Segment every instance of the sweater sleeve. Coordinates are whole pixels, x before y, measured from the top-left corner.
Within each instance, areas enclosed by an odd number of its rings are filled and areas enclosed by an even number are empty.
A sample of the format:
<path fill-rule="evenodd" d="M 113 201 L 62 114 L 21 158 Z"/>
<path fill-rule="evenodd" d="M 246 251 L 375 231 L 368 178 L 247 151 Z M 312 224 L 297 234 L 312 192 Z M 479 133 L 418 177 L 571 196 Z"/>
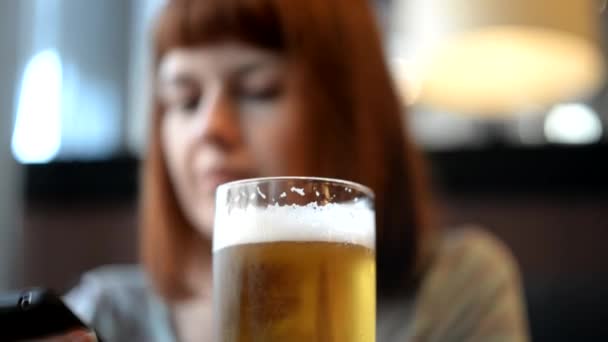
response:
<path fill-rule="evenodd" d="M 137 273 L 128 267 L 110 266 L 106 266 L 85 273 L 81 278 L 80 282 L 63 297 L 65 303 L 85 324 L 94 330 L 102 337 L 104 341 L 118 341 L 123 340 L 119 337 L 125 331 L 129 331 L 123 325 L 124 321 L 120 318 L 125 316 L 121 309 L 120 305 L 117 305 L 117 299 L 132 280 L 133 278 L 137 278 Z"/>
<path fill-rule="evenodd" d="M 480 229 L 467 229 L 448 235 L 441 244 L 436 260 L 422 283 L 417 297 L 411 341 L 450 341 L 521 342 L 528 341 L 527 325 L 522 295 L 520 275 L 515 261 L 506 246 L 488 233 Z"/>

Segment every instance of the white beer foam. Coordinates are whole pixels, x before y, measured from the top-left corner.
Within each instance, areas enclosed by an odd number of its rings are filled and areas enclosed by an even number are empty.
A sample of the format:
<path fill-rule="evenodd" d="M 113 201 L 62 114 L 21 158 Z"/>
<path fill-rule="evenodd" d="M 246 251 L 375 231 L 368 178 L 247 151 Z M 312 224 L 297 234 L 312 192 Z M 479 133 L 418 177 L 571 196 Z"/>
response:
<path fill-rule="evenodd" d="M 328 204 L 321 206 L 314 203 L 304 206 L 287 206 L 271 205 L 265 208 L 250 206 L 244 209 L 234 208 L 229 214 L 225 211 L 216 212 L 214 231 L 213 250 L 217 251 L 223 248 L 236 245 L 268 242 L 291 241 L 313 241 L 345 243 L 361 245 L 374 250 L 375 246 L 375 220 L 374 211 L 366 207 L 364 203 L 344 204 Z"/>

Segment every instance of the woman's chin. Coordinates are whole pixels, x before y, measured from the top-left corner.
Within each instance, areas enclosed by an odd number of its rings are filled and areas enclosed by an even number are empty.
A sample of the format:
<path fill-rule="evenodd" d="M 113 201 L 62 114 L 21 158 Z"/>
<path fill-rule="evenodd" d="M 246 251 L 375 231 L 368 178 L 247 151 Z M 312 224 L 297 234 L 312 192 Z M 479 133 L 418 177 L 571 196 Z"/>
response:
<path fill-rule="evenodd" d="M 210 208 L 197 209 L 192 216 L 191 214 L 193 227 L 197 233 L 199 233 L 202 238 L 206 240 L 212 241 L 213 236 L 214 216 L 214 209 L 211 205 Z"/>

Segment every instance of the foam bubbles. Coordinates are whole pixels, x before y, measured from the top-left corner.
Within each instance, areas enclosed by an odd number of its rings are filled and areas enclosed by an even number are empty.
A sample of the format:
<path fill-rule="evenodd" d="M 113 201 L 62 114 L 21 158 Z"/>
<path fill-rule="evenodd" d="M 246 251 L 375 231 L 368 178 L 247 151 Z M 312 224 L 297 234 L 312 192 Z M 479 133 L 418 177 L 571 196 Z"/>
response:
<path fill-rule="evenodd" d="M 218 211 L 215 218 L 213 249 L 216 251 L 226 247 L 242 244 L 285 241 L 316 241 L 346 243 L 361 245 L 371 249 L 375 249 L 375 222 L 374 211 L 368 208 L 363 201 L 352 204 L 327 204 L 322 206 L 312 203 L 306 206 L 299 206 L 295 205 L 287 206 L 271 205 L 264 208 L 249 206 L 243 209 L 233 208 L 230 212 L 224 211 Z"/>

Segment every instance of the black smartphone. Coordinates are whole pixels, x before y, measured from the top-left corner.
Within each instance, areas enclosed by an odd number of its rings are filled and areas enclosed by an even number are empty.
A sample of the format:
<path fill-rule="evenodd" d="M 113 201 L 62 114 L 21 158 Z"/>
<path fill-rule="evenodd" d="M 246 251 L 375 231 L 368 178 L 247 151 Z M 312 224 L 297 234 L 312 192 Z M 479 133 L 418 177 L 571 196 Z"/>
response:
<path fill-rule="evenodd" d="M 34 288 L 11 293 L 0 294 L 0 341 L 17 341 L 37 339 L 65 333 L 77 329 L 88 329 L 86 325 L 65 305 L 60 297 L 50 290 L 42 288 Z"/>

